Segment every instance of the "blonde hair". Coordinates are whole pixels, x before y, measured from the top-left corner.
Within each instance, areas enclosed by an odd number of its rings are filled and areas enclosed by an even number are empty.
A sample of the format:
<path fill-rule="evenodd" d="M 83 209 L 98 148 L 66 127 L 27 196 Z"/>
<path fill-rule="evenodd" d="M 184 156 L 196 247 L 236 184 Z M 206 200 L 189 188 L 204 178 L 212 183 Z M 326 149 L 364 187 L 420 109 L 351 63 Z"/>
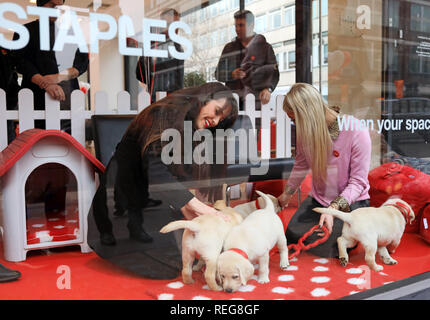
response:
<path fill-rule="evenodd" d="M 320 182 L 325 182 L 327 175 L 327 170 L 329 155 L 332 151 L 332 142 L 326 120 L 326 111 L 328 107 L 324 102 L 320 93 L 313 86 L 306 83 L 298 83 L 293 85 L 289 92 L 286 94 L 283 105 L 284 112 L 294 113 L 297 136 L 297 143 L 302 149 L 307 159 L 311 159 L 311 166 L 313 178 Z"/>

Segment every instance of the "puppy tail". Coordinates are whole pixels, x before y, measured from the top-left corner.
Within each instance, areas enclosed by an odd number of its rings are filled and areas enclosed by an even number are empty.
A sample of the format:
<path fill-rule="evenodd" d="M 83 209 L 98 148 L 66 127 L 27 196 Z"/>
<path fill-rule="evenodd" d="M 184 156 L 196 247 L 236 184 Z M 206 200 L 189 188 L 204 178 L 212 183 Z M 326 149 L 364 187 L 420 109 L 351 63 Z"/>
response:
<path fill-rule="evenodd" d="M 315 208 L 312 210 L 321 214 L 329 214 L 333 216 L 342 220 L 350 225 L 351 225 L 351 215 L 335 209 L 331 208 Z"/>
<path fill-rule="evenodd" d="M 163 227 L 160 231 L 162 233 L 167 233 L 176 230 L 183 229 L 187 229 L 193 232 L 197 232 L 200 231 L 200 226 L 197 222 L 190 220 L 189 221 L 185 220 L 179 220 L 171 222 Z"/>
<path fill-rule="evenodd" d="M 264 200 L 265 204 L 265 209 L 267 209 L 271 212 L 276 212 L 274 205 L 271 199 L 267 195 L 262 192 L 256 190 L 256 193 L 261 196 Z"/>

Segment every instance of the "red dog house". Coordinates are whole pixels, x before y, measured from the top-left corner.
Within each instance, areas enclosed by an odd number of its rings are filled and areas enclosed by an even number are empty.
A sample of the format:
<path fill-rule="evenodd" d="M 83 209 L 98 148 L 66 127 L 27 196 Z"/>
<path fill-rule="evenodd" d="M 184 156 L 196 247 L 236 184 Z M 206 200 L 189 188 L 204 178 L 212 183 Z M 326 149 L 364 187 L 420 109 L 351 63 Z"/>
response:
<path fill-rule="evenodd" d="M 9 261 L 22 261 L 26 259 L 26 253 L 30 250 L 70 245 L 80 245 L 82 253 L 92 251 L 87 244 L 87 214 L 90 208 L 92 199 L 96 190 L 95 175 L 96 171 L 103 172 L 105 167 L 98 160 L 70 135 L 58 130 L 48 130 L 32 129 L 23 132 L 5 149 L 0 154 L 0 173 L 2 192 L 2 213 L 0 222 L 3 239 L 5 259 Z"/>

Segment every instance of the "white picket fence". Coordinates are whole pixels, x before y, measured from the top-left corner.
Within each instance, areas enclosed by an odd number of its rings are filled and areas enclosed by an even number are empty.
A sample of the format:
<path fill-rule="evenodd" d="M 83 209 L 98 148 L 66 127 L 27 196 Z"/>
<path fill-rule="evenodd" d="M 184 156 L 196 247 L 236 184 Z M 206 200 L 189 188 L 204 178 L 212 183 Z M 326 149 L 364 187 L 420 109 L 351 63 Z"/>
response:
<path fill-rule="evenodd" d="M 6 110 L 6 96 L 4 91 L 0 88 L 0 151 L 7 147 L 8 141 L 7 124 L 7 120 L 17 120 L 19 123 L 19 131 L 22 132 L 26 130 L 34 128 L 34 120 L 46 120 L 46 129 L 60 129 L 60 120 L 71 120 L 71 135 L 80 143 L 85 146 L 85 120 L 90 119 L 93 114 L 115 114 L 119 115 L 128 114 L 136 114 L 141 111 L 150 104 L 150 96 L 147 92 L 143 91 L 138 95 L 138 110 L 131 110 L 130 95 L 127 91 L 122 91 L 117 94 L 117 108 L 113 110 L 109 107 L 108 95 L 102 91 L 95 93 L 94 111 L 85 110 L 85 96 L 83 92 L 79 90 L 75 90 L 71 96 L 71 110 L 60 110 L 60 102 L 51 99 L 46 93 L 46 105 L 45 110 L 34 110 L 33 101 L 33 94 L 31 90 L 27 89 L 20 90 L 18 97 L 18 110 Z M 291 157 L 291 122 L 282 108 L 283 96 L 279 96 L 273 97 L 274 103 L 262 106 L 262 111 L 255 110 L 255 97 L 250 93 L 246 98 L 246 110 L 238 112 L 249 116 L 255 129 L 256 118 L 261 118 L 261 159 L 269 159 L 271 156 L 271 136 L 270 123 L 271 119 L 276 121 L 276 158 L 280 158 Z M 156 97 L 159 99 L 165 96 L 165 93 L 159 92 Z"/>

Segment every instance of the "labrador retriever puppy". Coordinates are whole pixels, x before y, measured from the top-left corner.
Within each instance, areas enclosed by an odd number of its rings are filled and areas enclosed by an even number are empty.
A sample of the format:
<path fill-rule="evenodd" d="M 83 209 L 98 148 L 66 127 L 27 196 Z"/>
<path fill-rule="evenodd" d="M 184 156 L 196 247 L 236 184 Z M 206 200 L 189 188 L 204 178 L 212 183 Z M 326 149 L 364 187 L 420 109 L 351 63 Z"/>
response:
<path fill-rule="evenodd" d="M 182 279 L 185 284 L 190 284 L 194 282 L 192 277 L 193 265 L 197 253 L 201 258 L 194 271 L 199 270 L 206 263 L 206 269 L 204 275 L 206 282 L 211 290 L 219 291 L 223 289 L 216 283 L 216 273 L 217 259 L 222 250 L 224 239 L 232 227 L 242 222 L 242 216 L 230 207 L 226 206 L 225 201 L 219 200 L 214 204 L 214 208 L 220 211 L 230 219 L 226 220 L 219 216 L 210 214 L 199 216 L 191 220 L 180 220 L 169 223 L 160 230 L 161 233 L 166 233 L 180 229 L 185 229 L 182 238 L 182 261 L 183 265 L 182 274 Z"/>
<path fill-rule="evenodd" d="M 368 266 L 373 270 L 378 271 L 383 270 L 383 267 L 375 263 L 375 256 L 377 251 L 384 264 L 390 265 L 398 263 L 389 254 L 393 253 L 399 244 L 407 223 L 411 223 L 415 217 L 414 213 L 409 204 L 402 200 L 398 199 L 389 199 L 378 208 L 373 207 L 359 208 L 351 212 L 347 213 L 330 208 L 313 208 L 315 212 L 329 214 L 344 221 L 342 235 L 337 239 L 340 263 L 342 266 L 346 266 L 349 258 L 346 250 L 355 246 L 359 242 L 363 245 L 365 252 L 365 260 Z"/>
<path fill-rule="evenodd" d="M 256 191 L 264 200 L 265 204 L 264 209 L 257 210 L 252 213 L 240 224 L 233 227 L 227 236 L 224 242 L 224 250 L 218 258 L 217 274 L 224 291 L 229 293 L 237 291 L 241 285 L 245 285 L 254 273 L 254 267 L 252 263 L 258 261 L 259 265 L 258 283 L 269 283 L 269 252 L 276 244 L 280 253 L 280 268 L 285 269 L 289 266 L 287 242 L 281 220 L 276 213 L 274 205 L 269 196 L 261 192 Z"/>
<path fill-rule="evenodd" d="M 257 200 L 237 205 L 234 208 L 234 210 L 241 214 L 243 218 L 246 218 L 248 215 L 257 210 L 265 207 L 265 203 L 263 197 L 258 197 Z M 281 209 L 277 198 L 272 195 L 268 194 L 266 195 L 269 197 L 273 204 L 275 208 L 275 212 L 277 213 L 282 210 Z"/>

